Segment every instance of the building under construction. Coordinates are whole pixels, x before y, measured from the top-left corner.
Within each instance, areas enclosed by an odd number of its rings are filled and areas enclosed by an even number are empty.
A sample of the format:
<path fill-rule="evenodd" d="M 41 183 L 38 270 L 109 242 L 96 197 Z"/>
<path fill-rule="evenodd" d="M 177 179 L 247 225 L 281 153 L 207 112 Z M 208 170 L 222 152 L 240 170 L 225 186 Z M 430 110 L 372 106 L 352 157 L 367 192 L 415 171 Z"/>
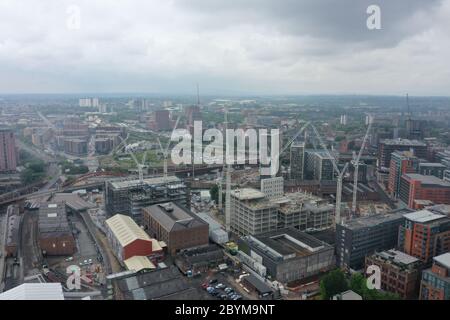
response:
<path fill-rule="evenodd" d="M 187 186 L 177 177 L 171 175 L 166 177 L 158 177 L 145 179 L 141 182 L 138 180 L 110 180 L 105 183 L 105 204 L 106 210 L 109 216 L 120 214 L 131 216 L 139 225 L 142 221 L 142 208 L 160 203 L 171 202 L 177 203 L 186 207 L 190 207 L 190 192 Z"/>

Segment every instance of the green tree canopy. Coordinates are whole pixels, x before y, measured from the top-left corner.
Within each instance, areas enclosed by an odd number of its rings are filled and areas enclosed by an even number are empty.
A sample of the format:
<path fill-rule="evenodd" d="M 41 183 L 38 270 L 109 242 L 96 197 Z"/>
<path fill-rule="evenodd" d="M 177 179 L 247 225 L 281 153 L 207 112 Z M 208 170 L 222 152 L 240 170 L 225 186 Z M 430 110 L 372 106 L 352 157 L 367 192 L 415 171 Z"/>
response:
<path fill-rule="evenodd" d="M 321 279 L 320 286 L 320 292 L 323 300 L 328 300 L 335 295 L 344 291 L 348 290 L 348 285 L 346 280 L 345 275 L 342 270 L 337 269 L 330 272 Z"/>

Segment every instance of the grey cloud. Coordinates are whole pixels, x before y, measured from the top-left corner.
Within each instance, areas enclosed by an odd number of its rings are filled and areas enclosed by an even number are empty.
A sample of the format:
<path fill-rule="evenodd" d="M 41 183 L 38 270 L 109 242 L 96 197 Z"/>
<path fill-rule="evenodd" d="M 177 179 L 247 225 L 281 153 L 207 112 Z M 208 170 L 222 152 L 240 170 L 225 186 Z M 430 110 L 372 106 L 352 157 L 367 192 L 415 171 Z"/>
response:
<path fill-rule="evenodd" d="M 284 34 L 288 34 L 296 36 L 308 36 L 325 39 L 345 45 L 356 43 L 361 43 L 368 47 L 389 47 L 397 45 L 400 41 L 432 25 L 432 12 L 441 4 L 442 0 L 319 0 L 250 0 L 234 1 L 212 0 L 175 0 L 176 5 L 197 14 L 197 28 L 221 28 L 242 25 L 262 25 L 268 30 L 274 30 Z M 372 31 L 367 29 L 366 22 L 368 16 L 366 12 L 368 6 L 375 4 L 381 7 L 382 22 L 382 30 Z"/>

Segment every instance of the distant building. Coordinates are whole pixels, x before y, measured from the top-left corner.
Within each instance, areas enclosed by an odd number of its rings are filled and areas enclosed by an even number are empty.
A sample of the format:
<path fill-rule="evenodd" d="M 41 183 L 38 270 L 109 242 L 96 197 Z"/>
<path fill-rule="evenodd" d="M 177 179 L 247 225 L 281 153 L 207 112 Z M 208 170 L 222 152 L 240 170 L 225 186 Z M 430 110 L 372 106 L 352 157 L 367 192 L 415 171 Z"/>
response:
<path fill-rule="evenodd" d="M 267 198 L 272 199 L 279 198 L 283 196 L 284 192 L 284 181 L 283 177 L 275 177 L 271 178 L 261 179 L 261 192 L 263 192 Z"/>
<path fill-rule="evenodd" d="M 416 140 L 398 139 L 387 139 L 381 141 L 378 146 L 378 163 L 379 167 L 384 167 L 389 168 L 391 159 L 391 154 L 397 151 L 408 151 L 413 150 L 415 156 L 421 159 L 425 159 L 427 155 L 427 145 L 424 143 Z"/>
<path fill-rule="evenodd" d="M 264 196 L 266 195 L 259 190 L 248 188 L 232 190 L 231 195 L 231 229 L 235 234 L 240 235 L 256 234 L 276 230 L 278 221 L 277 220 L 278 209 L 279 205 L 271 201 Z"/>
<path fill-rule="evenodd" d="M 126 260 L 136 256 L 150 257 L 155 263 L 162 259 L 163 255 L 163 249 L 158 241 L 149 237 L 149 235 L 133 221 L 130 217 L 118 214 L 106 220 L 107 232 L 107 236 L 115 255 L 121 264 Z"/>
<path fill-rule="evenodd" d="M 173 126 L 172 121 L 170 118 L 170 112 L 167 110 L 157 110 L 152 113 L 148 123 L 148 127 L 152 130 L 157 131 L 166 131 L 171 130 Z"/>
<path fill-rule="evenodd" d="M 405 221 L 399 231 L 399 241 L 398 246 L 406 253 L 418 258 L 425 264 L 429 264 L 434 256 L 450 251 L 450 218 L 445 215 L 426 210 L 409 213 L 404 215 Z"/>
<path fill-rule="evenodd" d="M 75 138 L 67 138 L 65 139 L 64 140 L 64 152 L 71 155 L 80 156 L 86 155 L 88 152 L 88 145 L 87 140 L 83 139 Z"/>
<path fill-rule="evenodd" d="M 450 300 L 450 253 L 446 253 L 441 255 L 440 255 L 433 258 L 433 264 L 431 268 L 423 271 L 422 276 L 420 294 L 420 300 Z"/>
<path fill-rule="evenodd" d="M 188 206 L 190 203 L 190 194 L 186 185 L 178 178 L 174 176 L 159 177 L 144 179 L 143 184 L 138 180 L 112 180 L 105 182 L 105 207 L 107 212 L 110 216 L 118 213 L 128 215 L 134 219 L 139 225 L 141 222 L 142 208 L 155 204 L 169 202 L 169 201 L 176 202 L 183 206 Z"/>
<path fill-rule="evenodd" d="M 96 138 L 95 141 L 95 151 L 99 154 L 106 154 L 110 153 L 113 149 L 115 144 L 114 145 L 114 140 L 110 138 Z"/>
<path fill-rule="evenodd" d="M 67 221 L 66 207 L 64 202 L 59 202 L 55 203 L 41 203 L 39 209 L 39 218 L 38 225 L 39 235 L 38 237 L 39 245 L 44 255 L 54 256 L 67 255 L 73 255 L 76 251 L 76 244 L 68 220 Z"/>
<path fill-rule="evenodd" d="M 177 205 L 175 203 L 169 202 L 170 203 L 159 204 L 150 206 L 143 209 L 143 224 L 148 233 L 153 237 L 166 243 L 170 253 L 173 254 L 183 249 L 207 245 L 209 242 L 209 233 L 208 224 L 191 212 L 185 208 Z"/>
<path fill-rule="evenodd" d="M 305 179 L 310 180 L 323 181 L 330 181 L 335 180 L 335 175 L 333 163 L 334 159 L 331 157 L 325 151 L 305 150 Z"/>
<path fill-rule="evenodd" d="M 290 152 L 290 178 L 294 180 L 300 181 L 304 180 L 305 155 L 305 144 L 303 143 L 295 142 L 291 145 Z"/>
<path fill-rule="evenodd" d="M 353 219 L 345 223 L 336 225 L 336 248 L 337 262 L 338 266 L 357 270 L 364 267 L 365 257 L 372 254 L 377 251 L 390 249 L 396 247 L 398 240 L 398 235 L 399 227 L 404 224 L 405 219 L 402 212 L 397 212 L 388 214 L 381 214 Z"/>
<path fill-rule="evenodd" d="M 389 179 L 388 190 L 393 198 L 397 198 L 399 194 L 400 188 L 400 184 L 402 175 L 406 173 L 415 173 L 418 171 L 419 163 L 419 159 L 410 151 L 397 151 L 392 153 L 391 158 L 389 170 Z"/>
<path fill-rule="evenodd" d="M 4 129 L 0 128 L 0 173 L 11 172 L 17 171 L 16 170 L 18 159 L 16 145 L 15 140 L 15 136 L 13 131 L 9 129 Z"/>
<path fill-rule="evenodd" d="M 420 140 L 424 138 L 424 133 L 427 123 L 423 120 L 413 119 L 410 118 L 406 120 L 406 134 L 408 139 L 415 139 Z"/>
<path fill-rule="evenodd" d="M 398 294 L 401 298 L 410 300 L 412 299 L 416 299 L 418 295 L 420 284 L 421 264 L 420 260 L 414 257 L 397 250 L 392 249 L 386 251 L 378 252 L 366 257 L 366 269 L 371 265 L 375 265 L 379 267 L 381 271 L 381 289 L 393 293 Z"/>
<path fill-rule="evenodd" d="M 436 204 L 450 204 L 450 182 L 448 182 L 433 176 L 426 176 L 418 174 L 404 174 L 401 179 L 400 186 L 399 199 L 410 208 L 416 209 L 415 200 L 428 200 L 433 202 Z"/>
<path fill-rule="evenodd" d="M 444 179 L 444 173 L 447 168 L 446 166 L 440 163 L 420 163 L 418 173 L 422 175 L 429 176 L 434 176 L 440 179 Z"/>
<path fill-rule="evenodd" d="M 334 254 L 334 248 L 310 235 L 291 228 L 292 229 L 283 229 L 262 234 L 255 236 L 248 235 L 243 237 L 238 240 L 239 251 L 250 260 L 246 262 L 251 266 L 253 261 L 265 268 L 267 274 L 272 280 L 276 280 L 282 283 L 288 283 L 317 275 L 320 273 L 328 271 L 335 267 Z"/>

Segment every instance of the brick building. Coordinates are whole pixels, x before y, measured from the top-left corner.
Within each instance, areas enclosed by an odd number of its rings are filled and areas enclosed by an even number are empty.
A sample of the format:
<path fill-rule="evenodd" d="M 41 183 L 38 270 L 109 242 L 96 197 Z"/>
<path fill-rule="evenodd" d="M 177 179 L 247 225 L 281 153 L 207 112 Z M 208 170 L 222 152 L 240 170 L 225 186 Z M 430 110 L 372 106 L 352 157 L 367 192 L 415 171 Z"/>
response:
<path fill-rule="evenodd" d="M 433 264 L 431 268 L 423 271 L 422 276 L 420 292 L 420 300 L 450 300 L 450 253 L 446 253 L 444 254 L 433 258 Z"/>
<path fill-rule="evenodd" d="M 419 280 L 421 268 L 421 263 L 419 259 L 396 250 L 392 249 L 393 250 L 382 251 L 366 257 L 366 268 L 371 265 L 375 265 L 381 268 L 381 289 L 390 292 L 397 294 L 404 299 L 416 299 L 419 291 Z"/>
<path fill-rule="evenodd" d="M 12 172 L 16 170 L 18 160 L 14 134 L 12 130 L 8 129 L 4 129 L 0 128 L 0 172 Z"/>
<path fill-rule="evenodd" d="M 156 239 L 151 239 L 145 231 L 141 228 L 128 216 L 118 214 L 106 220 L 106 222 L 108 239 L 113 249 L 114 253 L 121 263 L 130 258 L 137 256 L 151 257 L 151 260 L 155 262 L 161 260 L 163 253 L 163 249 L 160 243 Z"/>
<path fill-rule="evenodd" d="M 446 252 L 450 251 L 450 218 L 442 214 L 432 212 L 428 210 L 422 210 L 413 213 L 405 214 L 405 221 L 404 225 L 400 227 L 399 234 L 399 248 L 406 253 L 420 259 L 423 263 L 427 264 L 431 263 L 433 257 Z"/>
<path fill-rule="evenodd" d="M 154 205 L 144 208 L 142 218 L 144 227 L 151 236 L 166 243 L 171 254 L 175 254 L 178 250 L 207 245 L 209 242 L 209 229 L 208 224 L 185 208 L 171 202 Z"/>
<path fill-rule="evenodd" d="M 44 255 L 50 255 L 54 256 L 65 255 L 73 255 L 76 251 L 76 244 L 67 219 L 65 202 L 47 203 L 40 203 L 39 214 L 39 220 L 38 224 L 39 234 L 39 245 Z"/>
<path fill-rule="evenodd" d="M 416 209 L 415 200 L 429 200 L 436 204 L 450 204 L 450 182 L 445 181 L 434 176 L 426 176 L 418 174 L 404 174 L 402 177 L 400 182 L 399 199 L 409 207 L 409 208 Z"/>

